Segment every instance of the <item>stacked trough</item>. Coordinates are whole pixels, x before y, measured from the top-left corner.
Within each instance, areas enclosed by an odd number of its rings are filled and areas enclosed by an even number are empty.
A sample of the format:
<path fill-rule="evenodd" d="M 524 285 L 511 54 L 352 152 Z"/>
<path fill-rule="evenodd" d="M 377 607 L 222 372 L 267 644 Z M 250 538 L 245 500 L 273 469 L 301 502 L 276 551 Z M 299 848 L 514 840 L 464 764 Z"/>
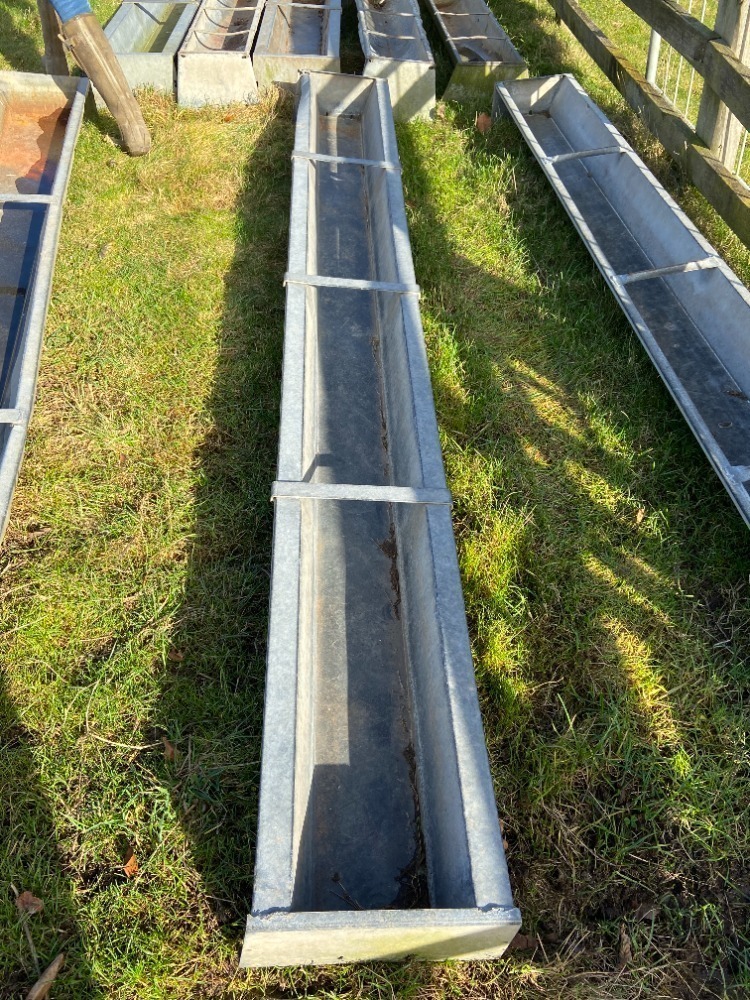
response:
<path fill-rule="evenodd" d="M 66 189 L 88 87 L 88 80 L 6 72 L 0 74 L 0 358 L 0 539 L 4 533 L 23 454 L 27 431 L 34 403 L 42 340 Z"/>
<path fill-rule="evenodd" d="M 260 90 L 274 83 L 293 86 L 302 70 L 338 71 L 342 0 L 146 0 L 125 0 L 105 30 L 132 87 L 147 85 L 170 93 L 175 88 L 179 104 L 190 106 L 257 100 Z M 404 120 L 431 116 L 435 102 L 435 65 L 416 0 L 355 0 L 366 76 L 387 78 L 396 117 Z M 446 44 L 454 69 L 444 96 L 448 100 L 462 100 L 483 93 L 489 96 L 496 81 L 527 75 L 525 63 L 483 0 L 427 0 L 428 7 Z"/>
<path fill-rule="evenodd" d="M 617 130 L 571 76 L 557 76 L 498 84 L 495 114 L 506 108 L 520 129 L 610 287 L 744 519 L 750 525 L 750 295 L 741 282 L 661 186 Z"/>
<path fill-rule="evenodd" d="M 392 116 L 386 81 L 322 74 L 301 78 L 294 158 L 278 480 L 274 485 L 275 521 L 261 792 L 255 887 L 241 964 L 248 966 L 314 964 L 420 955 L 429 959 L 499 956 L 518 929 L 521 917 L 513 906 L 479 711 L 407 229 Z"/>
<path fill-rule="evenodd" d="M 207 0 L 173 3 L 162 0 L 125 0 L 105 29 L 131 87 L 150 86 L 168 93 L 176 92 L 178 103 L 184 106 L 220 105 L 235 102 L 257 103 L 260 90 L 275 83 L 296 83 L 299 72 L 306 69 L 339 70 L 341 0 Z"/>

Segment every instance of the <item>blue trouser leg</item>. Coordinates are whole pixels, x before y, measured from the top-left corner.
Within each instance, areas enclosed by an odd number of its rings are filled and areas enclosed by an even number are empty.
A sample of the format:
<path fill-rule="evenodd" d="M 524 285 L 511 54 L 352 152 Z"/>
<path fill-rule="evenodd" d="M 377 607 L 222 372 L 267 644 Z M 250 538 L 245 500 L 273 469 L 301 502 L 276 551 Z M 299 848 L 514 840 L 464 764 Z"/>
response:
<path fill-rule="evenodd" d="M 50 0 L 60 19 L 63 24 L 73 18 L 78 16 L 92 13 L 92 8 L 87 0 Z"/>

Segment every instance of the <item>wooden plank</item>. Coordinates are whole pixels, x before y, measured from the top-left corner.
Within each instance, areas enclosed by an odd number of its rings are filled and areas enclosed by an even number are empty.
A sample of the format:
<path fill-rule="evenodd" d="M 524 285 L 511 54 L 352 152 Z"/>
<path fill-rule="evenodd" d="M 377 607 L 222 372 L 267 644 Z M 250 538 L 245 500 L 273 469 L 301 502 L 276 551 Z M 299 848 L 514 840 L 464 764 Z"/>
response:
<path fill-rule="evenodd" d="M 699 142 L 689 122 L 622 55 L 613 43 L 586 14 L 575 0 L 549 0 L 550 5 L 629 104 L 669 153 L 683 165 L 690 180 L 745 244 L 750 246 L 750 190 Z"/>
<path fill-rule="evenodd" d="M 654 29 L 675 49 L 700 71 L 703 58 L 709 43 L 718 37 L 716 32 L 706 26 L 697 18 L 688 13 L 676 0 L 622 0 L 623 3 Z"/>
<path fill-rule="evenodd" d="M 729 31 L 722 30 L 722 22 L 717 22 L 717 29 L 713 30 L 688 13 L 676 0 L 621 0 L 624 4 L 648 24 L 669 44 L 687 60 L 704 79 L 706 84 L 713 92 L 715 101 L 726 105 L 744 126 L 750 130 L 750 69 L 742 64 L 733 50 L 739 29 L 735 26 Z M 714 130 L 706 128 L 701 129 L 699 121 L 698 133 L 711 146 L 709 135 Z M 740 0 L 723 0 L 739 9 Z M 744 17 L 747 18 L 746 7 L 743 3 Z M 721 102 L 716 95 L 721 95 Z"/>
<path fill-rule="evenodd" d="M 717 82 L 707 77 L 708 87 L 704 89 L 697 124 L 697 133 L 719 159 L 732 170 L 735 166 L 744 128 L 750 127 L 747 120 L 737 113 L 733 100 L 734 94 L 732 81 Z M 748 4 L 739 0 L 720 0 L 715 28 L 722 37 L 721 45 L 726 47 L 730 58 L 738 62 L 741 70 L 750 80 L 750 72 L 742 63 L 748 16 Z M 713 57 L 714 49 L 709 49 L 707 57 Z M 735 112 L 736 117 L 731 116 L 729 109 Z"/>

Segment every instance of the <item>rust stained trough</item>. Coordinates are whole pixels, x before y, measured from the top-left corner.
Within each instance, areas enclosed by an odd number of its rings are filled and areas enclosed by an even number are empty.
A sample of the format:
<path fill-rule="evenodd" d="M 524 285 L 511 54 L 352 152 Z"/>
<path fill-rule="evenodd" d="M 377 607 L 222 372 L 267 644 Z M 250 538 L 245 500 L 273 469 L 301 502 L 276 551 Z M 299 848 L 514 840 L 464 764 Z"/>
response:
<path fill-rule="evenodd" d="M 34 403 L 41 349 L 65 194 L 89 82 L 86 78 L 57 77 L 13 72 L 0 72 L 0 356 L 3 362 L 0 371 L 0 539 L 7 525 L 11 503 L 22 460 L 28 426 Z"/>

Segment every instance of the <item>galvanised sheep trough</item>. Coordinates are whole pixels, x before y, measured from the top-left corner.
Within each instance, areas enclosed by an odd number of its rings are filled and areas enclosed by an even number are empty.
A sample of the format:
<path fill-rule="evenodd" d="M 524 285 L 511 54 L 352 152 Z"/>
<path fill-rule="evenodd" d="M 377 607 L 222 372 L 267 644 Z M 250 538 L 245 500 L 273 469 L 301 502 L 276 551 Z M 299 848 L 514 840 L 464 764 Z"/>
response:
<path fill-rule="evenodd" d="M 495 84 L 499 81 L 526 76 L 528 71 L 525 62 L 487 5 L 483 0 L 424 0 L 447 48 L 454 69 L 442 99 L 449 101 L 471 101 L 483 96 L 491 99 Z"/>
<path fill-rule="evenodd" d="M 562 75 L 498 84 L 495 114 L 507 112 L 514 120 L 703 449 L 746 522 L 750 523 L 750 294 L 573 77 Z"/>
<path fill-rule="evenodd" d="M 62 210 L 89 83 L 86 78 L 57 77 L 17 72 L 0 72 L 0 349 L 3 358 L 0 373 L 0 539 L 7 526 L 11 503 L 20 468 L 35 397 L 43 335 L 62 216 Z"/>
<path fill-rule="evenodd" d="M 177 61 L 177 97 L 179 105 L 191 107 L 228 104 L 234 102 L 256 103 L 258 99 L 258 85 L 251 55 L 257 36 L 266 0 L 203 0 L 196 16 L 178 52 Z"/>
<path fill-rule="evenodd" d="M 116 55 L 131 88 L 147 86 L 171 95 L 175 92 L 176 54 L 198 10 L 198 3 L 177 3 L 154 0 L 150 2 L 138 2 L 134 0 L 125 0 L 105 27 L 105 32 Z"/>
<path fill-rule="evenodd" d="M 365 57 L 364 76 L 384 78 L 388 81 L 394 116 L 398 121 L 432 117 L 435 106 L 435 65 L 416 0 L 387 0 L 381 5 L 368 0 L 356 0 L 360 41 Z"/>
<path fill-rule="evenodd" d="M 253 58 L 259 85 L 262 89 L 276 84 L 296 86 L 300 73 L 307 70 L 338 71 L 340 67 L 341 0 L 268 0 Z"/>
<path fill-rule="evenodd" d="M 254 893 L 241 960 L 243 966 L 301 965 L 403 958 L 409 954 L 436 960 L 498 957 L 521 925 L 511 893 L 478 704 L 457 560 L 409 242 L 388 83 L 340 75 L 306 74 L 301 77 L 294 155 L 278 476 L 274 485 L 275 519 L 261 789 Z"/>

